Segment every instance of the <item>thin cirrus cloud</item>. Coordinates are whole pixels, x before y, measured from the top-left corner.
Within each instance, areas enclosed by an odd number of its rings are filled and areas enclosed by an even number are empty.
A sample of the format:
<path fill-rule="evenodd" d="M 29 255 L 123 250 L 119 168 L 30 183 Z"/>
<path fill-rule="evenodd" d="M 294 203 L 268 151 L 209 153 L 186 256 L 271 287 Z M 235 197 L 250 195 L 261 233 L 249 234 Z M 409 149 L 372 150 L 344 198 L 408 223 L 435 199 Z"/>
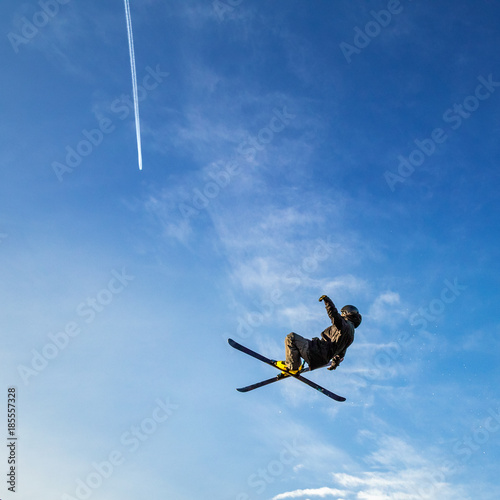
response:
<path fill-rule="evenodd" d="M 312 497 L 325 498 L 331 497 L 339 499 L 339 498 L 343 498 L 346 493 L 344 490 L 337 489 L 326 487 L 318 488 L 303 489 L 282 493 L 274 496 L 272 500 L 280 500 L 308 498 Z"/>
<path fill-rule="evenodd" d="M 437 498 L 445 500 L 464 500 L 468 498 L 471 491 L 463 485 L 451 483 L 452 475 L 447 466 L 448 462 L 428 450 L 418 450 L 403 439 L 395 436 L 384 435 L 375 441 L 378 450 L 360 459 L 373 467 L 371 471 L 355 472 L 356 466 L 352 467 L 351 472 L 335 472 L 331 473 L 332 486 L 326 486 L 308 489 L 299 489 L 274 495 L 273 500 L 297 499 L 305 500 L 312 497 L 341 499 L 390 500 L 420 500 L 424 498 Z"/>

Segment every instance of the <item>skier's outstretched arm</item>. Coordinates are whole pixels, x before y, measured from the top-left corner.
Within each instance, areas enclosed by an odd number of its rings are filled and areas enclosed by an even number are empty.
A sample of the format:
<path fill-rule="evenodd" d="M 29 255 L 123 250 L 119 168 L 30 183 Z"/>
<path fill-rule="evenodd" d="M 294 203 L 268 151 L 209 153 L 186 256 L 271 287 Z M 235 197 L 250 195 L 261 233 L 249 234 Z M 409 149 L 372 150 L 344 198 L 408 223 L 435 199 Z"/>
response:
<path fill-rule="evenodd" d="M 343 324 L 343 320 L 335 305 L 329 297 L 323 294 L 318 301 L 324 301 L 326 310 L 329 317 L 332 322 L 332 324 L 336 326 L 339 330 L 342 329 Z"/>
<path fill-rule="evenodd" d="M 324 301 L 327 312 L 333 324 L 338 330 L 343 331 L 346 323 L 343 317 L 338 311 L 336 307 L 332 301 L 328 296 L 324 295 L 318 300 Z M 351 344 L 353 340 L 352 335 L 351 338 L 345 337 L 342 350 L 335 355 L 332 360 L 329 369 L 334 371 L 344 359 L 347 349 Z"/>

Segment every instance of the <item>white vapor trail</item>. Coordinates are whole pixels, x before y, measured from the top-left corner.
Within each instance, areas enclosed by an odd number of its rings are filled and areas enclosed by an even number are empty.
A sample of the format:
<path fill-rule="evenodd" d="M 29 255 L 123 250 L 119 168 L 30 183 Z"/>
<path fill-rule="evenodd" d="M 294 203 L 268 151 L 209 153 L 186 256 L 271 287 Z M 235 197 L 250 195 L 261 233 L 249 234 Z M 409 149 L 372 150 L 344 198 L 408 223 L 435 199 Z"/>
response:
<path fill-rule="evenodd" d="M 136 69 L 134 47 L 132 27 L 129 0 L 124 0 L 128 36 L 130 59 L 132 79 L 133 97 L 135 117 L 136 130 L 138 157 L 139 169 L 142 170 L 142 155 L 141 138 L 139 114 L 138 93 Z"/>

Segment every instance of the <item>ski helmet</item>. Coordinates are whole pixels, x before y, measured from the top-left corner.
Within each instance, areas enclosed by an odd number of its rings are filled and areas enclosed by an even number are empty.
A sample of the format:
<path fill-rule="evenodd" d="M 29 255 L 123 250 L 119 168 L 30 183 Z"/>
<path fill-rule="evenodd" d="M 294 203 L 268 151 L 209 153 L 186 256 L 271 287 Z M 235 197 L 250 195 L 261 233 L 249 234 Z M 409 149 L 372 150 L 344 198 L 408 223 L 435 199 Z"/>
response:
<path fill-rule="evenodd" d="M 362 318 L 361 314 L 360 314 L 358 309 L 355 306 L 351 305 L 345 305 L 341 310 L 341 315 L 349 321 L 353 323 L 354 327 L 356 328 L 361 324 Z"/>

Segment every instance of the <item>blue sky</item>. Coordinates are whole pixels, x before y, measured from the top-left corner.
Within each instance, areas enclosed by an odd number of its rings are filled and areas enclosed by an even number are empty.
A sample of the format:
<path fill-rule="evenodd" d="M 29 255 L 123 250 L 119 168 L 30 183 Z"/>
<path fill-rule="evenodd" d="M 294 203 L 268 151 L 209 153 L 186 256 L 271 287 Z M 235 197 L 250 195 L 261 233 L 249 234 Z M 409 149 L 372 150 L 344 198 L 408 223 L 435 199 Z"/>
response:
<path fill-rule="evenodd" d="M 498 477 L 500 421 L 498 230 L 500 63 L 498 56 L 500 8 L 493 2 L 275 0 L 155 0 L 131 1 L 140 104 L 143 170 L 138 170 L 127 33 L 122 0 L 15 1 L 5 0 L 0 5 L 2 42 L 0 230 L 2 329 L 0 368 L 5 416 L 8 387 L 17 388 L 17 493 L 0 484 L 1 498 L 104 499 L 337 500 L 498 499 Z M 242 395 L 235 388 L 275 375 L 273 369 L 228 347 L 228 336 L 277 360 L 284 357 L 283 339 L 291 330 L 311 339 L 330 323 L 319 296 L 327 293 L 337 305 L 356 304 L 364 319 L 339 370 L 311 373 L 310 378 L 348 399 L 338 404 L 291 379 Z M 6 446 L 0 458 L 2 477 L 8 471 Z"/>

